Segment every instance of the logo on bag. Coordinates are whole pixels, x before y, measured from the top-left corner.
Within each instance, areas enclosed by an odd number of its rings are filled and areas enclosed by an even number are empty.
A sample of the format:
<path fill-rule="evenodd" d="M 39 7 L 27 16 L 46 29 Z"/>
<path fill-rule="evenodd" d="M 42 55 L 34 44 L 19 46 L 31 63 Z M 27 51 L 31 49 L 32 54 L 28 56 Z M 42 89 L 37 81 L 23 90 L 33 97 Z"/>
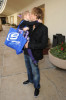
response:
<path fill-rule="evenodd" d="M 19 36 L 19 33 L 15 32 L 12 32 L 8 34 L 7 41 L 9 41 L 19 44 L 21 42 L 17 41 L 17 40 Z"/>
<path fill-rule="evenodd" d="M 19 33 L 15 32 L 11 32 L 13 33 L 9 33 L 7 39 L 8 41 L 13 40 L 14 40 L 18 39 Z"/>

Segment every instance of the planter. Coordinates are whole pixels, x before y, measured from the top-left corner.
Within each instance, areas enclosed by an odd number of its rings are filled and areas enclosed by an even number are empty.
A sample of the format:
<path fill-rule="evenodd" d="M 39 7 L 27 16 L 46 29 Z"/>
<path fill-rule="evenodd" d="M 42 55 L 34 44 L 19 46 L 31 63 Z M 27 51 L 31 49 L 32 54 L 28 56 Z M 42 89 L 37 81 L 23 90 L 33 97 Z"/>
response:
<path fill-rule="evenodd" d="M 60 59 L 54 56 L 50 53 L 50 49 L 48 53 L 49 55 L 49 59 L 52 64 L 62 69 L 66 69 L 66 60 Z"/>

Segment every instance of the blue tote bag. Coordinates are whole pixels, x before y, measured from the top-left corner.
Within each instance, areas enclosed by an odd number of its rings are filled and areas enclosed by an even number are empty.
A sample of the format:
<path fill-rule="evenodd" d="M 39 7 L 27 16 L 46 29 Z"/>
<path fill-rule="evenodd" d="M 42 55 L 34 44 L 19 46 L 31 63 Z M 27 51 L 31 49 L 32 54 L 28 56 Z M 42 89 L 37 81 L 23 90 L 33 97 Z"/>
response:
<path fill-rule="evenodd" d="M 18 25 L 18 27 L 17 29 L 15 29 L 11 27 L 9 31 L 5 41 L 5 45 L 7 45 L 7 46 L 16 50 L 16 54 L 18 54 L 23 53 L 23 48 L 25 44 L 27 41 L 23 36 L 23 30 L 21 34 L 18 32 L 19 27 Z M 19 25 L 21 24 L 23 21 L 21 21 L 21 23 Z"/>

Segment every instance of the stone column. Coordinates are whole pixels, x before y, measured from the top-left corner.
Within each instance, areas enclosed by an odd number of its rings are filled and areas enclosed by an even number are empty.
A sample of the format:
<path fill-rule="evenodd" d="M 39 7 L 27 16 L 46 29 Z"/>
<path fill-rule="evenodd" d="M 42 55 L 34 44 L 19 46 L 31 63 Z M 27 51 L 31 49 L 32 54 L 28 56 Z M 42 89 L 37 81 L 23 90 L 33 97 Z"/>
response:
<path fill-rule="evenodd" d="M 2 30 L 2 26 L 1 17 L 0 20 L 0 32 Z"/>

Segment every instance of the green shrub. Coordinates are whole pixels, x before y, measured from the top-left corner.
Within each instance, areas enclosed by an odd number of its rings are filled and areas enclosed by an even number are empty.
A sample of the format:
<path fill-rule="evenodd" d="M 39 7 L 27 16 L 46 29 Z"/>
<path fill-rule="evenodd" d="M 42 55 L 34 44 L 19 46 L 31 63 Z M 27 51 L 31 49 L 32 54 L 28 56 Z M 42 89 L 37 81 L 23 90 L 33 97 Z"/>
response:
<path fill-rule="evenodd" d="M 61 44 L 57 46 L 50 49 L 50 53 L 56 57 L 62 59 L 66 60 L 66 43 L 64 43 L 62 42 Z"/>
<path fill-rule="evenodd" d="M 11 24 L 11 26 L 16 26 L 16 24 Z"/>

